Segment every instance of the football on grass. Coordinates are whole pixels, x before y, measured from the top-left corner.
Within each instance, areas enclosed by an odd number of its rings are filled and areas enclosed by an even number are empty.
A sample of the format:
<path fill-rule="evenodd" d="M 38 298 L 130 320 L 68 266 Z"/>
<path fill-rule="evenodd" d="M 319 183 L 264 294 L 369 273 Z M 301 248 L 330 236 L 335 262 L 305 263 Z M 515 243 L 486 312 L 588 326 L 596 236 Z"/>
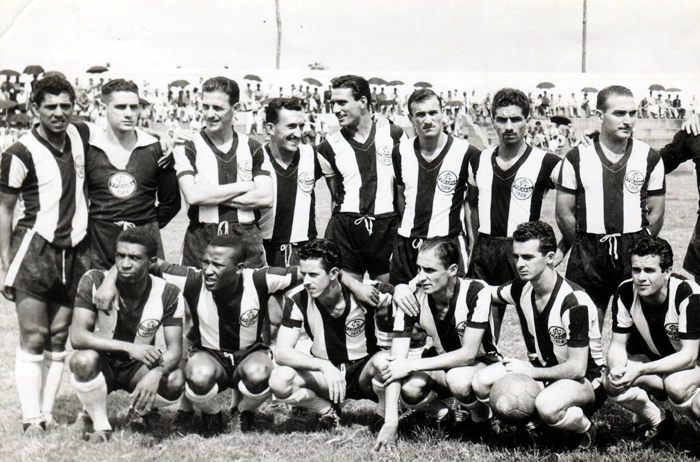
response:
<path fill-rule="evenodd" d="M 536 381 L 528 376 L 520 373 L 508 373 L 507 375 L 495 382 L 491 389 L 489 397 L 494 413 L 499 419 L 508 424 L 515 425 L 521 425 L 531 421 L 536 412 L 535 405 L 535 400 L 540 390 L 540 388 Z"/>

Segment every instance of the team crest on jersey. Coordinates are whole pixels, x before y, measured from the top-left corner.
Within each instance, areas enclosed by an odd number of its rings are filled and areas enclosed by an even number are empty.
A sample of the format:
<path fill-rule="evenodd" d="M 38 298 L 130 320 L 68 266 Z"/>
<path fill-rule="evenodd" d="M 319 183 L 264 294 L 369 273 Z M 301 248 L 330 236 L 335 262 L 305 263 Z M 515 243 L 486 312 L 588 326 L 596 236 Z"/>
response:
<path fill-rule="evenodd" d="M 450 193 L 454 191 L 456 187 L 457 183 L 457 176 L 454 172 L 448 171 L 443 171 L 438 177 L 437 181 L 437 185 L 438 189 L 444 193 Z"/>
<path fill-rule="evenodd" d="M 138 336 L 146 338 L 154 335 L 158 329 L 160 325 L 159 321 L 155 319 L 150 319 L 142 321 L 138 328 L 137 332 Z"/>
<path fill-rule="evenodd" d="M 237 166 L 238 170 L 238 176 L 240 181 L 251 181 L 253 177 L 252 172 L 252 166 L 249 160 L 244 160 L 239 162 Z"/>
<path fill-rule="evenodd" d="M 253 309 L 254 310 L 249 310 L 243 313 L 240 318 L 240 325 L 247 328 L 253 326 L 256 322 L 258 318 L 259 310 Z"/>
<path fill-rule="evenodd" d="M 567 343 L 566 335 L 566 331 L 560 327 L 554 326 L 549 329 L 549 334 L 552 341 L 555 345 L 562 346 Z"/>
<path fill-rule="evenodd" d="M 301 172 L 298 177 L 298 185 L 301 190 L 306 193 L 310 193 L 313 190 L 315 182 L 313 176 L 307 172 Z"/>
<path fill-rule="evenodd" d="M 376 147 L 376 154 L 377 158 L 381 164 L 388 166 L 392 165 L 392 150 L 388 145 L 384 145 Z"/>
<path fill-rule="evenodd" d="M 85 176 L 85 164 L 84 157 L 83 155 L 79 155 L 74 158 L 74 165 L 76 173 L 80 178 L 84 178 Z"/>
<path fill-rule="evenodd" d="M 467 322 L 465 321 L 463 321 L 459 323 L 456 328 L 459 336 L 463 336 L 466 328 Z"/>
<path fill-rule="evenodd" d="M 362 319 L 355 319 L 347 323 L 345 327 L 346 334 L 351 337 L 356 337 L 362 334 L 365 330 L 365 321 Z"/>
<path fill-rule="evenodd" d="M 517 178 L 513 183 L 512 188 L 512 195 L 517 199 L 521 200 L 525 200 L 529 199 L 532 195 L 534 190 L 534 186 L 532 181 L 527 178 Z"/>
<path fill-rule="evenodd" d="M 645 177 L 640 171 L 632 170 L 626 174 L 624 180 L 626 189 L 631 193 L 636 194 L 640 192 L 644 184 Z"/>
<path fill-rule="evenodd" d="M 669 323 L 664 326 L 665 332 L 668 338 L 673 341 L 679 341 L 680 339 L 678 325 L 677 323 Z"/>
<path fill-rule="evenodd" d="M 110 192 L 113 196 L 122 199 L 130 198 L 134 193 L 136 189 L 136 181 L 134 177 L 125 172 L 117 172 L 111 176 L 108 182 L 108 187 Z"/>

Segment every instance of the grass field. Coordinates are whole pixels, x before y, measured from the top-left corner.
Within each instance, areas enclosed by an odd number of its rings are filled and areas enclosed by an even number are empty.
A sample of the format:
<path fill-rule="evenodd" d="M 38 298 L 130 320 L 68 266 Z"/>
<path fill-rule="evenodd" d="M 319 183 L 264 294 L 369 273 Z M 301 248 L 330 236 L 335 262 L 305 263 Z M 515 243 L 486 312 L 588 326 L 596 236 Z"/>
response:
<path fill-rule="evenodd" d="M 27 441 L 21 435 L 20 412 L 14 381 L 14 354 L 18 341 L 17 323 L 13 305 L 2 299 L 0 303 L 0 386 L 0 460 L 7 461 L 189 461 L 207 460 L 212 461 L 325 461 L 402 460 L 425 461 L 469 460 L 490 461 L 606 461 L 693 460 L 700 452 L 696 434 L 688 421 L 678 417 L 679 429 L 671 445 L 654 451 L 642 447 L 637 435 L 633 434 L 628 416 L 608 402 L 593 418 L 598 428 L 598 443 L 595 451 L 570 452 L 556 447 L 560 440 L 552 441 L 553 449 L 529 449 L 522 434 L 511 426 L 484 443 L 458 440 L 438 431 L 422 429 L 409 432 L 400 439 L 397 454 L 377 455 L 372 452 L 375 437 L 368 428 L 373 407 L 369 401 L 351 402 L 344 407 L 343 428 L 337 433 L 307 432 L 305 425 L 292 419 L 288 409 L 266 403 L 258 413 L 259 432 L 242 435 L 234 421 L 229 434 L 207 440 L 195 435 L 175 439 L 167 435 L 168 424 L 174 415 L 174 409 L 164 409 L 161 423 L 149 434 L 133 434 L 124 430 L 126 395 L 121 392 L 111 395 L 109 400 L 110 418 L 116 430 L 112 440 L 104 445 L 92 446 L 81 441 L 77 430 L 72 424 L 80 405 L 70 386 L 67 371 L 57 401 L 55 416 L 63 425 L 40 441 Z M 669 240 L 676 252 L 675 267 L 679 271 L 696 218 L 697 198 L 694 175 L 686 170 L 668 176 L 666 218 L 662 236 Z M 510 310 L 506 317 L 499 347 L 503 354 L 523 358 L 524 346 L 514 313 Z M 182 213 L 164 232 L 164 242 L 168 259 L 179 262 L 180 246 L 186 223 L 186 216 Z M 318 219 L 322 234 L 329 216 L 327 192 L 319 182 Z M 553 223 L 553 194 L 547 199 L 545 219 Z M 608 313 L 604 334 L 606 347 L 610 337 L 610 317 Z M 228 403 L 229 395 L 225 393 L 218 398 Z"/>

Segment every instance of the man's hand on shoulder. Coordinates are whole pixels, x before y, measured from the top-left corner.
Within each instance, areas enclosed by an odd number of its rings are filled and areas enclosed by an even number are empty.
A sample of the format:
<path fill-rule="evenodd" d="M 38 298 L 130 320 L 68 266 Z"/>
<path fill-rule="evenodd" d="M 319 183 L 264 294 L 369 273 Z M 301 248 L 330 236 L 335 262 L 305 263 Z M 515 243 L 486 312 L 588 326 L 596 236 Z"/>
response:
<path fill-rule="evenodd" d="M 681 130 L 685 130 L 688 135 L 697 136 L 700 132 L 700 119 L 697 113 L 691 113 L 688 118 L 682 125 Z"/>

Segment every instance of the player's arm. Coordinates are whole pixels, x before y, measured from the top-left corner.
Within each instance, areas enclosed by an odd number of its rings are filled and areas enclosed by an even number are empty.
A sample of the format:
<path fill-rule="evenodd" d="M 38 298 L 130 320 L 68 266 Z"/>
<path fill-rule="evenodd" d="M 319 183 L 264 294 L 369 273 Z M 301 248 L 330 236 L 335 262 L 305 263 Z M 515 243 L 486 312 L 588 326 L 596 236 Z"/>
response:
<path fill-rule="evenodd" d="M 354 278 L 345 271 L 341 270 L 340 283 L 350 291 L 357 301 L 371 307 L 376 307 L 380 300 L 380 293 L 378 289 L 372 285 L 363 283 Z"/>
<path fill-rule="evenodd" d="M 331 199 L 331 210 L 335 209 L 336 203 L 336 195 L 337 191 L 336 178 L 334 175 L 326 175 L 325 178 L 327 186 L 328 187 Z"/>
<path fill-rule="evenodd" d="M 6 191 L 0 191 L 0 262 L 1 266 L 0 279 L 0 291 L 5 298 L 11 301 L 14 300 L 14 290 L 5 286 L 5 274 L 11 262 L 10 252 L 13 216 L 19 194 Z"/>
<path fill-rule="evenodd" d="M 649 224 L 648 228 L 652 235 L 657 236 L 662 228 L 664 222 L 665 204 L 665 194 L 647 195 L 647 205 L 648 213 L 647 217 Z"/>
<path fill-rule="evenodd" d="M 158 204 L 156 208 L 157 219 L 158 225 L 160 229 L 164 228 L 178 213 L 181 207 L 181 196 L 175 169 L 170 165 L 158 170 L 158 183 L 157 194 Z"/>
<path fill-rule="evenodd" d="M 273 204 L 273 194 L 272 179 L 266 175 L 259 175 L 254 178 L 253 183 L 255 188 L 235 198 L 226 204 L 242 210 L 255 210 L 260 208 L 271 207 Z"/>
<path fill-rule="evenodd" d="M 606 357 L 608 369 L 610 375 L 617 375 L 616 371 L 626 366 L 628 361 L 628 356 L 626 348 L 630 335 L 629 333 L 613 332 L 610 345 Z"/>
<path fill-rule="evenodd" d="M 569 191 L 558 189 L 556 199 L 556 213 L 555 211 L 557 226 L 561 232 L 562 236 L 558 244 L 558 250 L 562 256 L 566 255 L 575 239 L 576 231 L 576 208 L 577 202 L 576 195 Z"/>
<path fill-rule="evenodd" d="M 254 182 L 248 181 L 223 184 L 216 185 L 200 184 L 195 183 L 195 179 L 193 174 L 184 174 L 179 177 L 178 182 L 180 189 L 189 205 L 218 205 L 226 202 L 252 190 L 256 187 Z"/>
<path fill-rule="evenodd" d="M 401 390 L 401 381 L 397 380 L 386 384 L 385 389 L 385 421 L 377 436 L 376 442 L 374 448 L 375 451 L 392 448 L 395 444 L 398 437 L 399 411 L 398 406 Z M 410 337 L 397 337 L 392 340 L 390 358 L 407 358 L 410 346 Z"/>
<path fill-rule="evenodd" d="M 506 368 L 509 372 L 520 372 L 525 374 L 538 381 L 550 381 L 564 379 L 580 380 L 584 378 L 587 370 L 589 346 L 579 347 L 569 347 L 567 349 L 567 359 L 562 363 L 549 367 L 522 367 L 522 361 L 509 359 L 504 360 Z"/>
<path fill-rule="evenodd" d="M 478 208 L 478 189 L 476 186 L 470 185 L 467 190 L 466 209 L 466 214 L 467 232 L 469 240 L 469 255 L 472 254 L 475 241 L 478 234 L 479 223 Z"/>

